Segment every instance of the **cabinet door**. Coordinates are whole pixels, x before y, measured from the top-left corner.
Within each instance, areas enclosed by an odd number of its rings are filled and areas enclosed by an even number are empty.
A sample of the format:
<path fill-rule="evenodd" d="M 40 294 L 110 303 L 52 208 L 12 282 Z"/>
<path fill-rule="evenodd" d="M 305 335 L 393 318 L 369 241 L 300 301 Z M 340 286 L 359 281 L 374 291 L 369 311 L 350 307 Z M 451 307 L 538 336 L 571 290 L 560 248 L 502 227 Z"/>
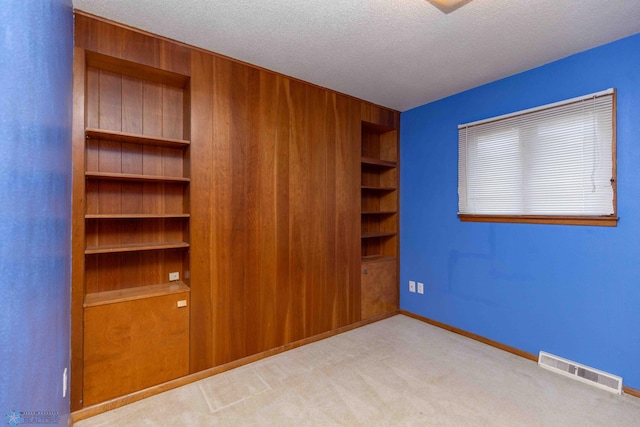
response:
<path fill-rule="evenodd" d="M 84 379 L 83 402 L 84 407 L 98 403 L 189 374 L 189 291 L 173 294 L 89 307 L 84 311 Z"/>
<path fill-rule="evenodd" d="M 364 319 L 395 310 L 398 308 L 398 298 L 397 265 L 395 259 L 386 259 L 381 261 L 362 263 L 361 286 L 361 318 Z"/>

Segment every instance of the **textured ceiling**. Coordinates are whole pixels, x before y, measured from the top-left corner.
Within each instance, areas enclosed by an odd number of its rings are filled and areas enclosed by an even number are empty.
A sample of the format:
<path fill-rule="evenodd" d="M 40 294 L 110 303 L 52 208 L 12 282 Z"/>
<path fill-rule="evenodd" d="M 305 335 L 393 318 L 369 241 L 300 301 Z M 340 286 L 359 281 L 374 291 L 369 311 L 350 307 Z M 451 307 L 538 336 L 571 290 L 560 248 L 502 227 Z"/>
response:
<path fill-rule="evenodd" d="M 388 107 L 403 111 L 567 56 L 630 35 L 640 32 L 640 0 L 474 0 L 450 14 L 443 13 L 425 0 L 72 0 L 75 8 L 231 57 Z"/>

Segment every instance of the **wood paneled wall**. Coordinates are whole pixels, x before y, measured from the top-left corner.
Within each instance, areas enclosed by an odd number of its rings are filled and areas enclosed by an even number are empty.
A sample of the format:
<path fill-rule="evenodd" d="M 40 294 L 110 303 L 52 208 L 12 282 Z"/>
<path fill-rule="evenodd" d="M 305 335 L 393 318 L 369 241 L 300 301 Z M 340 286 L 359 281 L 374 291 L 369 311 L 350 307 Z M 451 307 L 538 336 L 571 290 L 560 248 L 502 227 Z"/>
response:
<path fill-rule="evenodd" d="M 204 51 L 168 41 L 81 14 L 76 14 L 76 47 L 190 76 L 191 99 L 190 124 L 191 154 L 191 277 L 190 370 L 195 372 L 343 326 L 360 320 L 360 144 L 361 120 L 397 128 L 400 114 L 362 101 Z M 79 338 L 76 326 L 75 347 Z"/>
<path fill-rule="evenodd" d="M 360 103 L 351 98 L 202 52 L 194 52 L 192 59 L 193 120 L 192 135 L 192 296 L 192 369 L 196 371 L 253 354 L 345 325 L 359 320 L 359 231 L 358 227 L 359 161 Z"/>

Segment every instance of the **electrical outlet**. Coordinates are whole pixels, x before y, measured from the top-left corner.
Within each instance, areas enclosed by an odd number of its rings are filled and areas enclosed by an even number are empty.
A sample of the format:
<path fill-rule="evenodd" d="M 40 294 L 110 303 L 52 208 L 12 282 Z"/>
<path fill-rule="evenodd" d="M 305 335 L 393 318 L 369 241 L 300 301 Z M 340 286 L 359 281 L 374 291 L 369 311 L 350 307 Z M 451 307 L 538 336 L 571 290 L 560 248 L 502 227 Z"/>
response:
<path fill-rule="evenodd" d="M 414 281 L 409 281 L 409 291 L 415 293 L 416 291 L 416 282 Z"/>
<path fill-rule="evenodd" d="M 173 272 L 169 273 L 169 281 L 178 281 L 179 279 L 179 272 Z"/>
<path fill-rule="evenodd" d="M 424 284 L 420 282 L 418 282 L 417 285 L 417 293 L 420 294 L 424 294 Z"/>

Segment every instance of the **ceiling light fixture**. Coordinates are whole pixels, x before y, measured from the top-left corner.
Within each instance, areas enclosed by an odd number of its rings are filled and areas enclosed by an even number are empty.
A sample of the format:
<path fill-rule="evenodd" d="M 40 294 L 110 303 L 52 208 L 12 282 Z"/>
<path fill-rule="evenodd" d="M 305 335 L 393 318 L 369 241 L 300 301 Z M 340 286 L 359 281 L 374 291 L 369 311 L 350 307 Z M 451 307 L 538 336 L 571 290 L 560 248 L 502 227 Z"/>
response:
<path fill-rule="evenodd" d="M 453 11 L 470 2 L 472 0 L 426 0 L 439 9 L 444 13 L 447 14 Z"/>

